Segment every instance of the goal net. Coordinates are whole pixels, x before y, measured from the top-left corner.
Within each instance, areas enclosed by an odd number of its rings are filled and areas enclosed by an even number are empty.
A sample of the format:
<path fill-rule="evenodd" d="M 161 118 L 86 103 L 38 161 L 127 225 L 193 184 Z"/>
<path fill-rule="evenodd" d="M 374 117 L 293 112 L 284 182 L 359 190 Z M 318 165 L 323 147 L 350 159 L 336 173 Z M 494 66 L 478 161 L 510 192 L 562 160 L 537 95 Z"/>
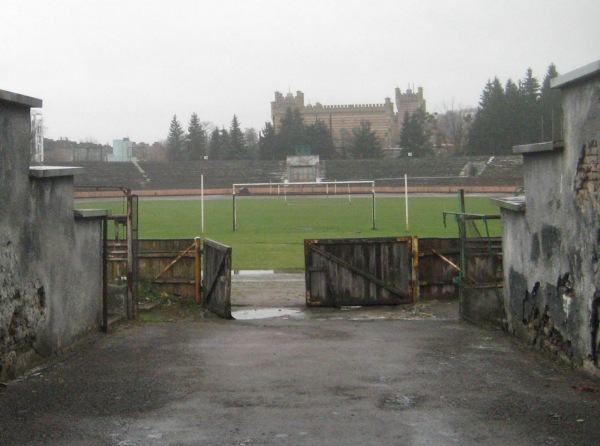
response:
<path fill-rule="evenodd" d="M 232 223 L 234 231 L 238 229 L 238 213 L 240 212 L 238 200 L 247 197 L 257 197 L 278 199 L 282 206 L 307 206 L 305 213 L 307 217 L 312 214 L 314 209 L 320 207 L 325 208 L 324 212 L 336 205 L 352 205 L 355 198 L 369 198 L 370 205 L 368 211 L 362 211 L 371 215 L 372 229 L 375 229 L 375 181 L 322 181 L 321 182 L 245 183 L 233 184 L 232 189 L 233 213 L 233 219 Z M 364 206 L 364 199 L 360 203 Z M 265 218 L 270 217 L 265 214 Z"/>

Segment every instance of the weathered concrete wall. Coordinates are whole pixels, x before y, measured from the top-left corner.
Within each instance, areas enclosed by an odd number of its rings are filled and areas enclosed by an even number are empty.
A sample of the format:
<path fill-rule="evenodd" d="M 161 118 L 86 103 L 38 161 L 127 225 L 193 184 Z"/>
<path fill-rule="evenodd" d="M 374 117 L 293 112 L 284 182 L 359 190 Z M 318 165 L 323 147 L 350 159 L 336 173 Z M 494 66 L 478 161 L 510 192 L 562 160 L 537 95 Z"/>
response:
<path fill-rule="evenodd" d="M 593 371 L 598 372 L 600 280 L 600 181 L 597 144 L 600 139 L 600 75 L 562 86 L 564 122 L 564 148 L 558 148 L 551 143 L 516 148 L 524 154 L 524 175 L 526 195 L 524 212 L 502 208 L 504 251 L 505 304 L 509 327 L 512 332 L 530 340 L 533 344 L 552 351 L 567 360 Z"/>
<path fill-rule="evenodd" d="M 83 334 L 98 327 L 101 322 L 102 259 L 101 220 L 75 220 L 73 209 L 73 175 L 29 178 L 29 102 L 23 103 L 8 94 L 0 95 L 0 343 L 0 379 L 11 378 L 40 359 L 66 347 Z"/>
<path fill-rule="evenodd" d="M 460 289 L 459 314 L 461 318 L 483 326 L 495 329 L 505 327 L 505 314 L 503 298 L 503 285 L 500 283 L 476 284 L 461 284 Z"/>

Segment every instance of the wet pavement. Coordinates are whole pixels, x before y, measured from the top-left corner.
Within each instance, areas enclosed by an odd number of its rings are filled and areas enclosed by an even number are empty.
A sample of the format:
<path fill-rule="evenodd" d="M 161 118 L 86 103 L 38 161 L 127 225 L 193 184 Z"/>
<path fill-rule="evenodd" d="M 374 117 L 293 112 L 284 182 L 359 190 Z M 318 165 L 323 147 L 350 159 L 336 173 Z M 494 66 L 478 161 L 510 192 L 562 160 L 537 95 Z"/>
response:
<path fill-rule="evenodd" d="M 208 318 L 197 322 L 135 323 L 121 325 L 110 336 L 95 334 L 74 349 L 0 390 L 0 445 L 451 445 L 600 445 L 600 383 L 498 331 L 488 331 L 457 319 L 456 303 L 431 302 L 405 307 L 382 308 L 308 309 L 302 307 L 301 282 L 271 282 L 265 277 L 261 283 L 233 281 L 235 311 L 282 313 L 279 317 L 249 318 L 230 321 Z"/>

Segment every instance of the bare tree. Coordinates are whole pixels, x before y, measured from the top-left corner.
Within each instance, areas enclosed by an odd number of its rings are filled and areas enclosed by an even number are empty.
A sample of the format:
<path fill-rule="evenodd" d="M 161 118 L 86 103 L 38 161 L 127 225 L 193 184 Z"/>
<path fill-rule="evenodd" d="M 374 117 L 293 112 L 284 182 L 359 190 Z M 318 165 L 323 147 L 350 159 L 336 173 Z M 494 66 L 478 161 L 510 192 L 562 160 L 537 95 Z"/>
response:
<path fill-rule="evenodd" d="M 455 108 L 453 100 L 450 105 L 443 104 L 443 113 L 439 116 L 438 121 L 439 128 L 446 143 L 453 144 L 456 154 L 463 154 L 465 150 L 468 134 L 474 111 L 469 109 L 459 107 Z"/>

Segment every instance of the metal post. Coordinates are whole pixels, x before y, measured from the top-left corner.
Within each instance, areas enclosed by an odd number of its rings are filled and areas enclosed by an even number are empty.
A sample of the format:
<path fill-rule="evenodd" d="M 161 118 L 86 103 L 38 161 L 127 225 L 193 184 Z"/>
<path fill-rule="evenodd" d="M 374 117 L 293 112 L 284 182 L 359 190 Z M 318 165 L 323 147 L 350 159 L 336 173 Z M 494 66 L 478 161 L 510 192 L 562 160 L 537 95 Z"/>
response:
<path fill-rule="evenodd" d="M 106 334 L 108 331 L 108 257 L 108 220 L 106 216 L 102 220 L 102 331 Z"/>
<path fill-rule="evenodd" d="M 233 230 L 235 233 L 237 224 L 236 219 L 236 203 L 235 184 L 232 190 L 232 197 L 233 211 L 232 209 L 233 216 L 232 220 L 233 224 Z"/>
<path fill-rule="evenodd" d="M 204 178 L 202 173 L 201 178 L 201 234 L 204 234 Z"/>
<path fill-rule="evenodd" d="M 460 276 L 461 282 L 467 274 L 466 267 L 466 235 L 465 212 L 465 202 L 464 189 L 459 189 L 459 211 L 462 215 L 457 216 L 457 220 L 459 228 L 460 246 L 460 251 L 461 269 Z"/>
<path fill-rule="evenodd" d="M 406 232 L 409 232 L 409 211 L 408 196 L 407 175 L 406 173 L 404 176 L 404 182 L 405 202 L 405 207 L 406 227 Z"/>
<path fill-rule="evenodd" d="M 347 183 L 347 187 L 348 195 L 349 204 L 351 204 L 351 196 L 350 185 L 351 184 Z"/>
<path fill-rule="evenodd" d="M 375 184 L 373 181 L 372 186 L 372 229 L 375 230 L 376 228 L 376 220 L 375 195 L 376 193 L 375 188 Z"/>
<path fill-rule="evenodd" d="M 127 203 L 126 228 L 127 250 L 127 264 L 126 271 L 128 295 L 127 304 L 127 319 L 132 319 L 136 317 L 134 307 L 133 278 L 133 226 L 133 200 L 131 192 L 131 189 L 126 189 Z"/>

